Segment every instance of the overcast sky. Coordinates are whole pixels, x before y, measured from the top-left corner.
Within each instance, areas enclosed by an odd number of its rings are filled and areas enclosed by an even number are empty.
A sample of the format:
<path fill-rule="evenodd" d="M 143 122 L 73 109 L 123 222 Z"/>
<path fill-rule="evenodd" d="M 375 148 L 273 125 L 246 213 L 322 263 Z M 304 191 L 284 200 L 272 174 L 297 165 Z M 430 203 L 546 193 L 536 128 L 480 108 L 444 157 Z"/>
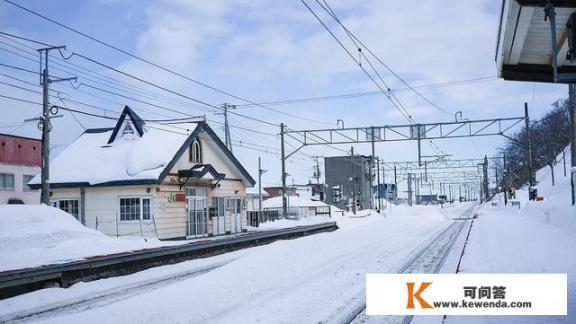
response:
<path fill-rule="evenodd" d="M 123 0 L 59 1 L 21 0 L 20 4 L 104 41 L 197 80 L 251 101 L 263 102 L 287 99 L 335 95 L 378 90 L 375 86 L 318 22 L 299 0 L 216 0 L 204 1 L 167 0 L 161 1 Z M 393 70 L 414 86 L 434 83 L 496 76 L 495 51 L 500 5 L 500 0 L 397 0 L 341 1 L 327 1 L 346 26 L 355 34 Z M 411 91 L 399 90 L 395 93 L 414 119 L 419 122 L 452 121 L 454 112 L 459 111 L 468 119 L 522 116 L 524 102 L 529 102 L 532 118 L 537 118 L 547 111 L 553 101 L 566 96 L 567 86 L 513 82 L 492 79 L 450 86 L 420 89 L 421 93 L 448 113 L 441 112 Z M 57 45 L 66 45 L 69 51 L 80 53 L 132 74 L 186 95 L 216 105 L 225 103 L 240 104 L 244 102 L 161 71 L 34 16 L 0 0 L 0 30 Z M 343 119 L 346 127 L 406 124 L 405 120 L 383 94 L 345 99 L 269 107 L 304 118 L 295 118 L 259 107 L 239 107 L 236 112 L 276 124 L 283 122 L 293 129 L 335 127 L 337 119 Z M 83 86 L 76 90 L 68 83 L 57 83 L 52 88 L 61 92 L 55 95 L 119 112 L 126 103 L 146 118 L 183 117 L 159 108 Z M 126 94 L 144 101 L 222 122 L 222 115 L 215 115 L 214 110 L 144 85 L 76 57 L 69 62 L 174 99 L 157 101 L 152 98 Z M 41 136 L 34 123 L 19 125 L 23 120 L 39 115 L 40 106 L 0 98 L 0 132 L 36 137 Z M 64 113 L 64 117 L 54 121 L 53 142 L 60 150 L 81 134 L 84 128 L 112 126 L 112 122 L 92 117 Z M 457 158 L 475 158 L 493 154 L 504 139 L 500 137 L 434 141 L 441 149 Z M 278 128 L 236 116 L 230 116 L 230 125 L 273 134 L 263 135 L 236 128 L 231 129 L 232 139 L 279 149 Z M 39 91 L 39 87 L 24 82 L 39 83 L 36 75 L 0 66 L 0 94 L 41 102 L 41 94 L 10 86 L 5 83 Z M 234 152 L 256 179 L 258 155 L 262 157 L 266 173 L 263 181 L 264 185 L 278 184 L 280 179 L 280 161 L 277 155 L 234 146 Z M 330 148 L 313 147 L 304 149 L 288 163 L 289 182 L 306 183 L 311 176 L 313 163 L 306 155 L 336 156 L 344 153 Z M 0 62 L 37 71 L 37 58 L 14 48 L 20 46 L 0 36 Z M 416 160 L 417 155 L 415 142 L 379 143 L 376 150 L 382 161 Z M 345 34 L 313 1 L 308 0 L 312 7 L 345 44 L 354 49 Z M 379 72 L 392 89 L 404 87 L 399 80 L 378 64 Z M 90 83 L 87 75 L 52 69 L 52 74 L 59 77 L 79 76 L 79 82 Z M 65 102 L 69 107 L 101 114 L 98 110 Z M 369 145 L 355 145 L 355 152 L 370 154 Z M 435 153 L 431 146 L 424 146 L 425 154 Z M 222 125 L 212 124 L 213 128 L 222 134 Z M 109 89 L 110 83 L 104 82 L 97 87 Z M 57 98 L 52 98 L 53 103 L 62 104 Z"/>

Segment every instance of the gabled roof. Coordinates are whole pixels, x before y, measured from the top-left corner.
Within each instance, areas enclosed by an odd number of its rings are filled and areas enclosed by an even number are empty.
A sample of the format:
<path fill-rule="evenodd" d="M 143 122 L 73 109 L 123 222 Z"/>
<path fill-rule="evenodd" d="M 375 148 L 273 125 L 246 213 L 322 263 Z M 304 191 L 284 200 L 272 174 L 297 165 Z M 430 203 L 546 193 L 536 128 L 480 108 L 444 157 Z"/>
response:
<path fill-rule="evenodd" d="M 126 105 L 123 110 L 111 135 L 108 141 L 108 144 L 111 144 L 116 138 L 121 128 L 124 124 L 125 118 L 128 116 L 132 122 L 131 125 L 133 125 L 141 138 L 144 133 L 144 127 L 145 123 L 130 107 Z"/>
<path fill-rule="evenodd" d="M 217 135 L 204 121 L 178 124 L 178 128 L 183 131 L 174 131 L 174 126 L 158 124 L 145 129 L 143 121 L 130 108 L 126 107 L 115 128 L 88 129 L 70 145 L 61 152 L 51 163 L 51 188 L 102 186 L 111 186 L 145 184 L 159 184 L 166 178 L 177 162 L 187 151 L 192 142 L 200 136 L 208 136 L 222 154 L 219 154 L 247 186 L 253 186 L 255 181 L 241 164 L 226 147 Z M 120 120 L 127 116 L 131 119 L 134 126 L 142 131 L 142 136 L 132 141 L 114 141 L 115 136 L 119 131 Z M 38 188 L 40 184 L 39 174 L 29 183 L 32 188 Z M 221 175 L 214 169 L 214 174 Z M 185 135 L 184 131 L 190 132 Z M 210 172 L 209 167 L 206 172 Z"/>
<path fill-rule="evenodd" d="M 197 164 L 199 165 L 194 165 L 191 169 L 187 170 L 178 170 L 178 177 L 184 177 L 203 178 L 205 175 L 210 174 L 214 180 L 219 180 L 224 179 L 226 175 L 222 173 L 218 173 L 212 165 L 208 164 Z"/>
<path fill-rule="evenodd" d="M 255 181 L 248 172 L 230 151 L 213 130 L 206 122 L 200 122 L 194 131 L 170 162 L 166 168 L 165 168 L 160 177 L 162 180 L 166 176 L 192 143 L 197 139 L 201 132 L 205 132 L 216 145 L 224 154 L 235 168 L 237 169 L 242 176 L 244 181 L 251 187 L 255 185 Z"/>

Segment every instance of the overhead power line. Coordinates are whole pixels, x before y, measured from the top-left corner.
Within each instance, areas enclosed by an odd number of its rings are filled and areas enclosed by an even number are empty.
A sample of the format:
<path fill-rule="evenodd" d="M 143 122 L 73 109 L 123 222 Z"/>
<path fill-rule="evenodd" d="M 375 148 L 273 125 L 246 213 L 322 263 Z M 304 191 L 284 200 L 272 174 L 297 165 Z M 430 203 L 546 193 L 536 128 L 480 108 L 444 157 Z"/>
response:
<path fill-rule="evenodd" d="M 315 0 L 341 27 L 347 34 L 355 44 L 358 43 L 374 58 L 392 74 L 399 80 L 407 87 L 411 90 L 417 95 L 432 106 L 442 112 L 447 114 L 452 115 L 452 113 L 444 109 L 433 102 L 423 95 L 407 82 L 398 74 L 394 71 L 386 64 L 367 46 L 353 33 L 344 25 L 329 5 L 326 0 L 322 0 L 324 4 L 324 6 L 319 0 Z M 364 52 L 360 52 L 361 54 L 365 56 Z"/>
<path fill-rule="evenodd" d="M 300 0 L 300 1 L 324 28 L 348 55 L 359 67 L 363 72 L 389 100 L 393 105 L 400 113 L 403 116 L 409 121 L 413 123 L 411 115 L 400 105 L 395 102 L 388 91 L 386 91 L 390 88 L 385 85 L 386 90 L 382 87 L 366 69 L 358 62 L 354 56 L 342 42 L 326 24 L 318 15 L 308 4 L 305 0 Z"/>
<path fill-rule="evenodd" d="M 139 61 L 150 65 L 163 71 L 184 79 L 191 82 L 219 93 L 228 96 L 246 103 L 253 104 L 262 108 L 282 114 L 295 118 L 306 120 L 323 124 L 329 124 L 325 122 L 313 119 L 302 117 L 277 110 L 258 104 L 252 101 L 221 89 L 219 89 L 206 83 L 192 78 L 188 76 L 137 55 L 129 52 L 77 29 L 64 24 L 54 19 L 9 0 L 3 0 L 7 3 L 23 10 L 42 19 L 60 27 L 89 39 L 104 46 L 128 56 Z M 17 38 L 24 39 L 22 36 Z M 240 114 L 236 113 L 234 114 L 241 116 Z"/>
<path fill-rule="evenodd" d="M 275 105 L 278 106 L 282 105 L 301 104 L 337 100 L 350 99 L 371 96 L 382 95 L 382 91 L 366 91 L 362 92 L 358 92 L 334 95 L 311 97 L 297 98 L 260 102 L 260 104 L 271 106 Z M 431 89 L 464 85 L 470 83 L 498 80 L 498 77 L 482 77 L 480 78 L 475 78 L 459 80 L 425 84 L 412 87 L 416 89 Z M 411 90 L 407 87 L 399 88 L 391 89 L 392 92 Z M 246 107 L 252 107 L 252 104 L 236 104 L 237 108 Z"/>

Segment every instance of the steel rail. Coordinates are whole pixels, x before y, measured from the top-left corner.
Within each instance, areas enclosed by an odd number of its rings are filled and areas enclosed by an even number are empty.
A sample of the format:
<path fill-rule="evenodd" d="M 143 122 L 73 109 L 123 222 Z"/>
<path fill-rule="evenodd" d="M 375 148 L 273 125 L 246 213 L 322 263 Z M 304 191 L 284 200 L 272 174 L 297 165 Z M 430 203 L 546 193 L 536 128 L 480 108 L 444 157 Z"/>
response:
<path fill-rule="evenodd" d="M 442 247 L 446 247 L 446 251 L 441 256 L 435 264 L 433 271 L 433 273 L 437 273 L 440 271 L 449 255 L 453 249 L 456 242 L 467 222 L 467 220 L 463 220 L 460 218 L 454 221 L 451 225 L 442 230 L 430 240 L 396 271 L 396 273 L 409 273 L 410 268 L 418 262 L 427 252 L 431 251 L 435 243 L 437 243 L 449 233 L 455 233 L 450 239 L 448 243 Z M 366 309 L 366 303 L 364 302 L 347 315 L 342 322 L 347 324 L 354 323 L 358 320 Z M 402 324 L 409 324 L 412 320 L 414 316 L 404 316 L 401 321 Z M 475 207 L 471 207 L 464 212 L 464 214 L 472 214 Z"/>

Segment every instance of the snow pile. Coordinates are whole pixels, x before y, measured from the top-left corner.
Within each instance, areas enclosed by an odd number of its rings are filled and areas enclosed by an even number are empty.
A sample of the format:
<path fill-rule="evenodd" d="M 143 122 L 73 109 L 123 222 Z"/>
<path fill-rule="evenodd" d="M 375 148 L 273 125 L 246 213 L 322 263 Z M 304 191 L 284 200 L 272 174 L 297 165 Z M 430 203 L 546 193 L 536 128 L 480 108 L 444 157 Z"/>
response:
<path fill-rule="evenodd" d="M 372 216 L 379 215 L 379 214 L 376 210 L 368 209 L 364 209 L 362 210 L 356 211 L 356 213 L 352 212 L 346 212 L 345 211 L 344 216 L 353 218 L 357 217 L 356 218 Z"/>
<path fill-rule="evenodd" d="M 46 264 L 61 263 L 98 255 L 115 253 L 148 248 L 179 243 L 161 242 L 155 239 L 146 241 L 139 238 L 111 238 L 98 231 L 84 227 L 71 215 L 56 208 L 40 205 L 0 205 L 0 271 L 38 266 Z"/>
<path fill-rule="evenodd" d="M 260 223 L 259 227 L 247 227 L 248 231 L 260 231 L 273 230 L 287 228 L 291 228 L 301 226 L 312 225 L 330 222 L 335 220 L 325 216 L 312 216 L 304 218 L 298 220 L 290 219 L 282 219 L 275 221 L 266 222 Z"/>
<path fill-rule="evenodd" d="M 324 206 L 328 206 L 326 203 L 319 201 L 312 200 L 306 197 L 292 196 L 287 196 L 288 207 L 311 207 Z M 263 208 L 282 208 L 282 196 L 270 198 L 263 201 Z"/>

